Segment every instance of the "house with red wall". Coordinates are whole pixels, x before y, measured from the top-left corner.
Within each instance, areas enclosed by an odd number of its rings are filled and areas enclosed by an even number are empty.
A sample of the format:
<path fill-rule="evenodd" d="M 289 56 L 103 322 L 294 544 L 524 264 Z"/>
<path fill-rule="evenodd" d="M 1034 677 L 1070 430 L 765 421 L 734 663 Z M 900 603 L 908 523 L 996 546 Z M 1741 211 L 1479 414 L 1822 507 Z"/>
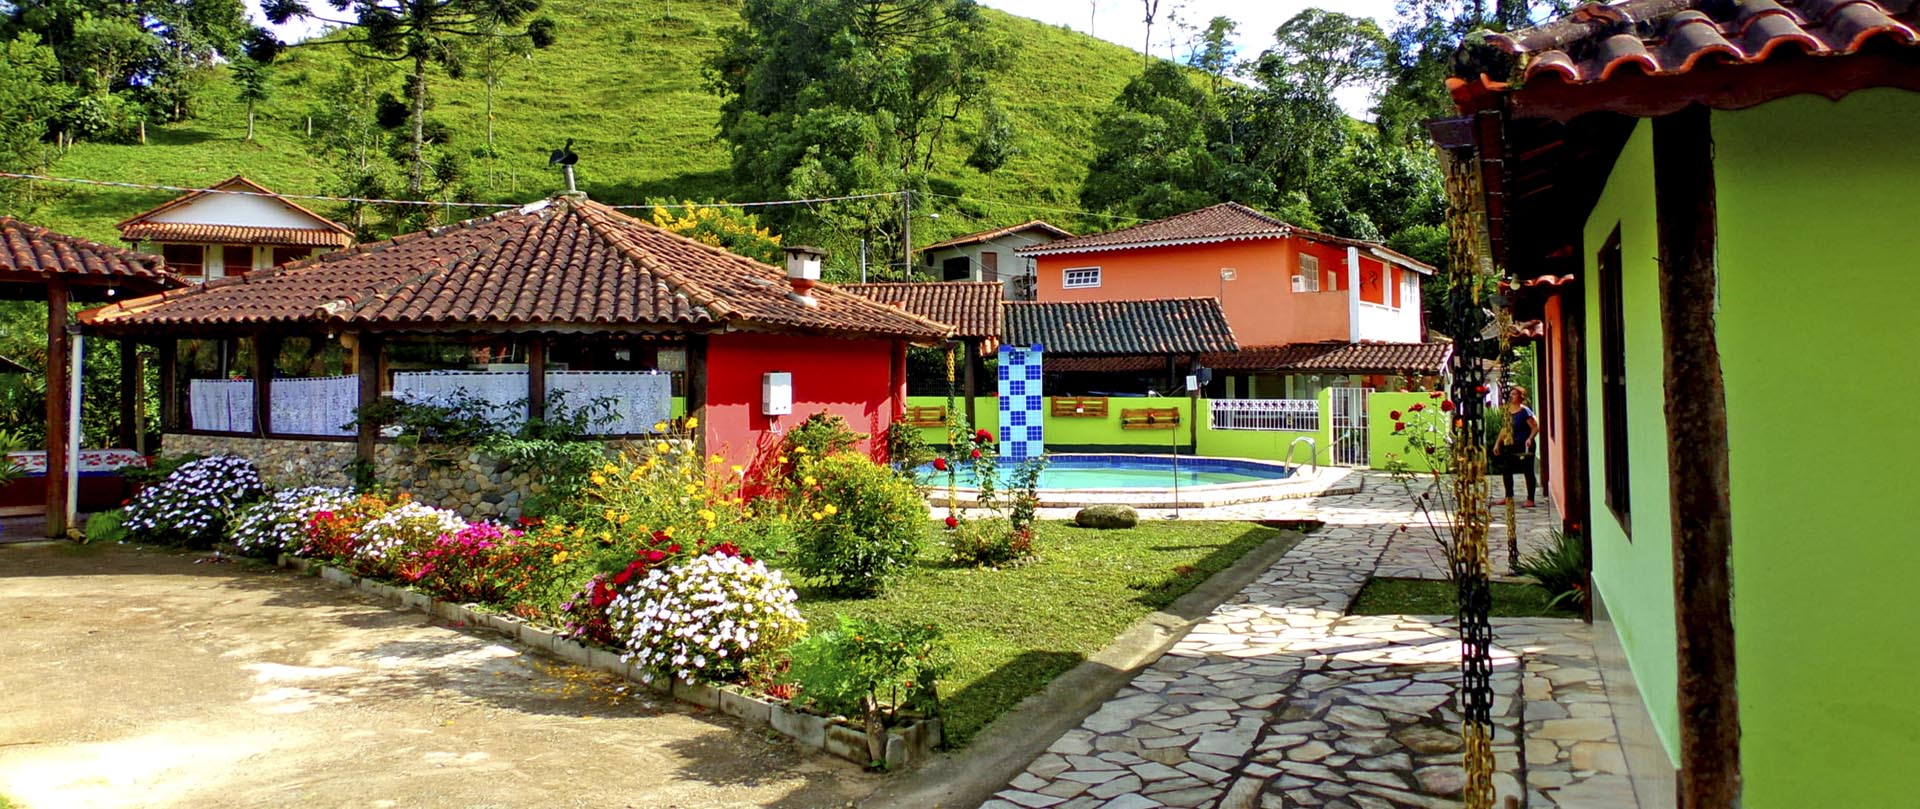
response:
<path fill-rule="evenodd" d="M 1037 300 L 1069 302 L 1217 297 L 1247 358 L 1274 357 L 1271 367 L 1236 368 L 1236 373 L 1217 377 L 1218 395 L 1249 398 L 1309 398 L 1322 387 L 1385 382 L 1388 376 L 1411 372 L 1437 373 L 1440 368 L 1404 368 L 1405 347 L 1424 343 L 1420 280 L 1434 268 L 1382 245 L 1301 229 L 1242 204 L 1229 202 L 1110 232 L 1060 240 L 1018 251 L 1035 262 Z M 1278 359 L 1305 353 L 1318 354 L 1346 345 L 1359 346 L 1338 374 L 1309 373 Z"/>

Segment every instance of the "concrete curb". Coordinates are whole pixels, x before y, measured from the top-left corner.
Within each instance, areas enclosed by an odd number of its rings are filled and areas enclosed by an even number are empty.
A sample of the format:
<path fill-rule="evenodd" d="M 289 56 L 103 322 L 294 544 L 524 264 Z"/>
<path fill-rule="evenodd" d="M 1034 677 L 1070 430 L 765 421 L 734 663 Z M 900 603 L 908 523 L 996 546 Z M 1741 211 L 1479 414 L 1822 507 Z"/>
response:
<path fill-rule="evenodd" d="M 1142 617 L 1098 652 L 992 722 L 962 751 L 936 755 L 911 774 L 888 782 L 861 803 L 861 809 L 946 809 L 978 806 L 1004 787 L 1063 733 L 1074 728 L 1142 670 L 1163 655 L 1216 608 L 1264 573 L 1302 539 L 1301 533 L 1289 531 L 1276 536 L 1204 582 L 1166 608 Z"/>
<path fill-rule="evenodd" d="M 281 554 L 274 563 L 282 567 L 378 598 L 459 625 L 493 631 L 530 649 L 581 667 L 608 672 L 674 700 L 728 714 L 756 727 L 763 727 L 791 738 L 798 746 L 820 750 L 863 766 L 870 765 L 865 729 L 799 711 L 782 701 L 772 700 L 731 685 L 714 686 L 646 676 L 645 669 L 623 661 L 617 652 L 584 644 L 509 614 L 476 612 L 465 605 L 434 599 L 420 592 L 354 574 L 339 567 Z M 889 730 L 883 748 L 885 767 L 895 770 L 927 760 L 943 740 L 943 722 L 937 718 Z"/>

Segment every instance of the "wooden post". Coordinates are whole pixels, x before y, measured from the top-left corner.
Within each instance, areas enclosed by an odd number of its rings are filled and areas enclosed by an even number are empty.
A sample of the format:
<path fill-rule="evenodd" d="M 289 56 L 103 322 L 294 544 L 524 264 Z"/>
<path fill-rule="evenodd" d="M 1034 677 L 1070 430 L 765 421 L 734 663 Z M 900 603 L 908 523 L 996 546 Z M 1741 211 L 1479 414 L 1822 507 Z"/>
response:
<path fill-rule="evenodd" d="M 1198 426 L 1200 419 L 1200 399 L 1201 391 L 1198 386 L 1188 391 L 1190 403 L 1188 420 L 1190 445 L 1189 450 L 1189 455 L 1198 456 L 1197 445 Z M 1198 364 L 1198 355 L 1189 356 L 1188 366 L 1190 370 L 1196 368 Z M 1183 377 L 1179 382 L 1184 386 L 1185 381 Z"/>
<path fill-rule="evenodd" d="M 272 434 L 271 415 L 271 397 L 272 381 L 275 374 L 280 346 L 280 340 L 276 335 L 256 334 L 253 338 L 253 360 L 252 369 L 254 393 L 254 433 L 264 439 Z"/>
<path fill-rule="evenodd" d="M 708 336 L 703 334 L 689 334 L 686 339 L 686 415 L 697 419 L 700 425 L 695 431 L 695 451 L 700 458 L 705 458 L 707 454 L 706 437 L 712 428 L 706 411 L 708 387 Z"/>
<path fill-rule="evenodd" d="M 48 283 L 48 308 L 45 412 L 46 416 L 46 536 L 51 537 L 64 537 L 69 527 L 66 518 L 68 478 L 67 471 L 67 443 L 69 435 L 69 380 L 70 344 L 67 332 L 69 294 L 66 280 L 55 275 Z"/>
<path fill-rule="evenodd" d="M 964 352 L 963 388 L 965 397 L 965 412 L 969 424 L 978 430 L 976 410 L 977 387 L 976 368 L 980 363 L 981 341 L 977 338 L 963 340 Z"/>
<path fill-rule="evenodd" d="M 160 415 L 162 433 L 178 430 L 180 426 L 177 373 L 178 359 L 178 341 L 170 338 L 156 342 L 157 370 L 161 392 Z"/>
<path fill-rule="evenodd" d="M 1731 597 L 1731 531 L 1726 402 L 1715 331 L 1717 226 L 1711 112 L 1697 105 L 1653 121 L 1661 319 L 1665 346 L 1664 372 L 1678 648 L 1678 709 L 1680 724 L 1679 808 L 1684 809 L 1737 806 L 1739 802 L 1739 726 Z"/>
<path fill-rule="evenodd" d="M 123 339 L 118 342 L 120 356 L 119 379 L 119 443 L 122 447 L 138 449 L 143 436 L 140 414 L 144 404 L 143 375 L 137 343 Z"/>
<path fill-rule="evenodd" d="M 527 416 L 530 422 L 543 421 L 546 416 L 547 394 L 547 348 L 544 335 L 535 334 L 528 337 L 527 353 L 529 370 L 527 383 L 528 399 L 528 411 Z"/>
<path fill-rule="evenodd" d="M 357 412 L 364 412 L 365 408 L 381 398 L 381 356 L 383 352 L 383 340 L 377 335 L 362 333 L 357 338 L 355 349 L 355 363 L 358 380 Z M 377 424 L 360 418 L 357 422 L 356 451 L 356 460 L 369 464 L 375 463 L 375 448 L 379 429 Z"/>

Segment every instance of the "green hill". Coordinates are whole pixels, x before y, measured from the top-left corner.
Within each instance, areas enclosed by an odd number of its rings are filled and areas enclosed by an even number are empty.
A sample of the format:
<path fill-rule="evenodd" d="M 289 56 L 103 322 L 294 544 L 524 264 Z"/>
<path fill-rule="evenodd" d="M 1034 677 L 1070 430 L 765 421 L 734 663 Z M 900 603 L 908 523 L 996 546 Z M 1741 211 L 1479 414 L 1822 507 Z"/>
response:
<path fill-rule="evenodd" d="M 719 99 L 707 91 L 701 69 L 723 29 L 738 22 L 737 5 L 723 0 L 659 3 L 630 0 L 547 0 L 543 11 L 559 24 L 559 43 L 514 66 L 495 91 L 496 159 L 472 158 L 467 173 L 490 175 L 498 201 L 527 201 L 559 190 L 561 179 L 546 166 L 546 154 L 567 137 L 577 138 L 580 186 L 597 199 L 621 205 L 656 197 L 731 198 L 726 148 L 716 137 Z M 997 78 L 993 91 L 1017 127 L 1019 155 L 990 176 L 962 165 L 974 123 L 963 119 L 948 140 L 933 191 L 1012 205 L 934 198 L 926 208 L 943 214 L 915 223 L 917 244 L 1036 216 L 1083 228 L 1087 223 L 1049 209 L 1076 208 L 1093 126 L 1126 81 L 1141 69 L 1139 54 L 1092 37 L 988 9 L 993 28 L 1014 46 L 1013 66 Z M 339 46 L 311 45 L 291 50 L 276 67 L 272 98 L 260 106 L 254 142 L 244 141 L 245 113 L 224 73 L 216 74 L 201 93 L 199 116 L 184 123 L 148 127 L 146 145 L 78 144 L 58 161 L 51 174 L 111 181 L 199 186 L 239 173 L 284 193 L 336 193 L 305 129 L 315 95 L 349 55 Z M 109 242 L 117 238 L 113 223 L 173 196 L 165 191 L 42 185 L 29 219 L 53 228 Z M 484 145 L 484 86 L 478 79 L 437 77 L 433 117 L 454 129 L 453 147 L 465 153 Z"/>

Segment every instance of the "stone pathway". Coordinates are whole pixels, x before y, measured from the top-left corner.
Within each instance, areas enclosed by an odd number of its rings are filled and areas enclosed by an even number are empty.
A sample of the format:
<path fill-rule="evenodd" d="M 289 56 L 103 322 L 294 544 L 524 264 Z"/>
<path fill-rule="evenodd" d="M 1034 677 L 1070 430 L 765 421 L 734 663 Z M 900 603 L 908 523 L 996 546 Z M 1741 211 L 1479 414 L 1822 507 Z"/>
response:
<path fill-rule="evenodd" d="M 1458 648 L 1453 620 L 1407 616 L 1346 616 L 1345 610 L 1368 578 L 1392 561 L 1395 570 L 1439 574 L 1437 565 L 1421 566 L 1401 527 L 1415 519 L 1403 489 L 1383 477 L 1370 475 L 1366 492 L 1308 502 L 1264 504 L 1259 514 L 1190 513 L 1191 518 L 1319 519 L 1325 522 L 1263 575 L 1229 600 L 1078 727 L 1062 736 L 982 809 L 1205 807 L 1327 806 L 1354 809 L 1455 806 L 1461 783 L 1456 697 Z M 1584 623 L 1548 619 L 1496 620 L 1496 788 L 1532 807 L 1630 807 L 1634 806 Z"/>

